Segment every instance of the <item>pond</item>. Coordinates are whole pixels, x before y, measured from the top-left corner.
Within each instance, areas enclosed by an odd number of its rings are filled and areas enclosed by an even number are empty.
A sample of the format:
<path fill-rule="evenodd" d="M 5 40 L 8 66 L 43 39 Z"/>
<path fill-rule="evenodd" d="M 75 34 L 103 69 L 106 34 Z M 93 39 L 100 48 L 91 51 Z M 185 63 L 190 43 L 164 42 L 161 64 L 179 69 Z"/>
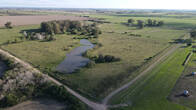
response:
<path fill-rule="evenodd" d="M 58 65 L 57 67 L 57 71 L 61 72 L 62 73 L 71 73 L 81 68 L 82 67 L 84 67 L 90 60 L 90 59 L 83 57 L 82 54 L 88 50 L 93 48 L 94 46 L 89 40 L 83 39 L 81 40 L 80 41 L 81 46 L 78 47 L 73 50 L 68 54 L 66 56 L 65 60 Z"/>
<path fill-rule="evenodd" d="M 2 61 L 0 61 L 0 77 L 2 77 L 2 76 L 7 69 L 7 68 L 6 64 Z"/>

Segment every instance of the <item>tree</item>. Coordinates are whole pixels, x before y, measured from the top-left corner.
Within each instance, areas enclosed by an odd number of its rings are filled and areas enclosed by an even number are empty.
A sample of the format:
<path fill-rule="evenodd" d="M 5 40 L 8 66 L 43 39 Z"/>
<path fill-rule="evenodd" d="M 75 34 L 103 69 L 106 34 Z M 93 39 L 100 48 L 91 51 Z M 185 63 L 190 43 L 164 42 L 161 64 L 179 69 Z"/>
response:
<path fill-rule="evenodd" d="M 54 34 L 55 33 L 56 34 L 60 34 L 61 32 L 60 26 L 57 22 L 53 22 L 52 25 Z"/>
<path fill-rule="evenodd" d="M 164 21 L 158 21 L 157 26 L 161 26 L 164 25 Z"/>
<path fill-rule="evenodd" d="M 144 22 L 141 20 L 137 20 L 137 24 L 140 29 L 144 28 Z"/>
<path fill-rule="evenodd" d="M 194 39 L 196 39 L 196 31 L 194 30 L 190 32 L 190 37 Z"/>
<path fill-rule="evenodd" d="M 12 27 L 12 23 L 11 22 L 7 22 L 5 25 L 6 28 L 11 29 Z"/>
<path fill-rule="evenodd" d="M 147 20 L 147 25 L 149 26 L 153 26 L 153 21 L 150 19 Z"/>
<path fill-rule="evenodd" d="M 191 46 L 193 41 L 191 40 L 193 39 L 186 39 L 185 42 L 187 45 L 187 46 Z"/>
<path fill-rule="evenodd" d="M 133 19 L 128 19 L 128 23 L 131 24 L 132 24 L 136 21 Z"/>
<path fill-rule="evenodd" d="M 155 20 L 153 20 L 153 26 L 157 26 L 157 21 Z"/>

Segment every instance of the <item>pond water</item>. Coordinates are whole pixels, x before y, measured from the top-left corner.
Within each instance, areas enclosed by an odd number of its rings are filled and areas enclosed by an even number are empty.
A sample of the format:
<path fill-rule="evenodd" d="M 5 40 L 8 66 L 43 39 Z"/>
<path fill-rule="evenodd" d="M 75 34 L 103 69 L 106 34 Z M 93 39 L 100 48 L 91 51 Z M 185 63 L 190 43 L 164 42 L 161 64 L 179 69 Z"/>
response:
<path fill-rule="evenodd" d="M 0 77 L 2 77 L 2 75 L 3 75 L 7 68 L 6 64 L 2 61 L 0 61 Z"/>
<path fill-rule="evenodd" d="M 65 59 L 62 63 L 57 66 L 57 71 L 64 73 L 71 73 L 82 67 L 83 67 L 91 60 L 87 58 L 85 58 L 81 55 L 88 50 L 93 48 L 94 46 L 89 40 L 83 39 L 81 40 L 80 41 L 81 46 L 78 47 L 73 50 L 68 54 L 67 54 Z"/>

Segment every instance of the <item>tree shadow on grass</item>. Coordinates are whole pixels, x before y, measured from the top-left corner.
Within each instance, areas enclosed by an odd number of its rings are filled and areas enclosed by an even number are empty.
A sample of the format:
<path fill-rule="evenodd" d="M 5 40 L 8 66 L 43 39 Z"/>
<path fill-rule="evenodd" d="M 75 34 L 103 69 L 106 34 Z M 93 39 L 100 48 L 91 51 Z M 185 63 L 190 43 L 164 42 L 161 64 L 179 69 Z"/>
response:
<path fill-rule="evenodd" d="M 175 97 L 189 97 L 189 95 L 186 95 L 182 93 L 180 94 L 175 95 Z"/>

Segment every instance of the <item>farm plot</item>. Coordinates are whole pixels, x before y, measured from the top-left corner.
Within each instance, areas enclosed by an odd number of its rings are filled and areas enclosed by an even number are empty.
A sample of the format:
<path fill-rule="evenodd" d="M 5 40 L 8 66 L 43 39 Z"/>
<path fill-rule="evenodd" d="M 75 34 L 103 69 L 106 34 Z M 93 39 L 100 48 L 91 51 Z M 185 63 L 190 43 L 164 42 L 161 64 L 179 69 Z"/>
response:
<path fill-rule="evenodd" d="M 7 22 L 13 22 L 11 23 L 15 26 L 24 25 L 39 24 L 44 21 L 59 20 L 87 20 L 90 18 L 79 17 L 75 16 L 71 16 L 55 15 L 44 15 L 40 16 L 1 16 L 0 19 L 1 23 L 0 21 L 0 27 L 5 26 L 3 25 Z"/>

